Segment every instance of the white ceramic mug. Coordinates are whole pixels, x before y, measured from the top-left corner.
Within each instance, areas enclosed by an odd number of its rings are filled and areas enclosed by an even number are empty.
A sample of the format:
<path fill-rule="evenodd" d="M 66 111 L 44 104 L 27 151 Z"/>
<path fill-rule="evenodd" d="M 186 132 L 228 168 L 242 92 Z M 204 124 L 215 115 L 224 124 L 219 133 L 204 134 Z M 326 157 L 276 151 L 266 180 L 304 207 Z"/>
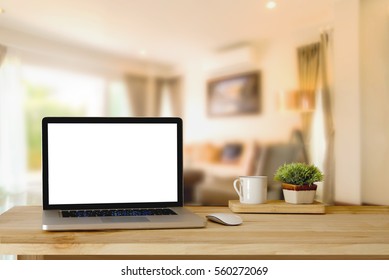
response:
<path fill-rule="evenodd" d="M 239 176 L 239 178 L 234 181 L 233 185 L 235 190 L 238 194 L 240 199 L 240 202 L 246 204 L 258 204 L 265 203 L 267 199 L 267 176 Z"/>

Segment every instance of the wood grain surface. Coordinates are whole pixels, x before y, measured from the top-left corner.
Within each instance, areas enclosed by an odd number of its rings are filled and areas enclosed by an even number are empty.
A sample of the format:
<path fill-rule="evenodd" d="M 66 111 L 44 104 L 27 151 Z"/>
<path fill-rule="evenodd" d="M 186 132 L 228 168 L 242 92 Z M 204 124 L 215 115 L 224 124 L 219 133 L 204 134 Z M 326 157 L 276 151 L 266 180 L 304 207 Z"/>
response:
<path fill-rule="evenodd" d="M 229 207 L 233 212 L 240 213 L 253 213 L 286 214 L 324 214 L 326 210 L 325 209 L 325 204 L 315 201 L 311 204 L 293 204 L 287 203 L 283 200 L 270 200 L 265 203 L 261 204 L 243 204 L 236 200 L 229 200 Z"/>
<path fill-rule="evenodd" d="M 41 256 L 89 256 L 126 256 L 136 258 L 226 258 L 230 259 L 297 258 L 340 258 L 389 259 L 389 207 L 358 207 L 326 207 L 326 215 L 292 214 L 239 214 L 243 220 L 243 224 L 239 226 L 224 226 L 210 221 L 205 228 L 195 229 L 131 230 L 52 232 L 41 231 L 41 206 L 19 206 L 11 209 L 0 216 L 0 254 L 22 255 L 32 259 Z M 187 207 L 202 217 L 214 212 L 232 212 L 226 207 Z"/>

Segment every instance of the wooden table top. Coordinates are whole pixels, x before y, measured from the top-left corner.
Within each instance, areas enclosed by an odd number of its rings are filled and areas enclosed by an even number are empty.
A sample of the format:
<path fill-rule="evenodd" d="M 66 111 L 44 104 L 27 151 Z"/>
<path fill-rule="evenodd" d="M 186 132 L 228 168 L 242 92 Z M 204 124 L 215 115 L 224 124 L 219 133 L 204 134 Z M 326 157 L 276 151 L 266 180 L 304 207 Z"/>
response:
<path fill-rule="evenodd" d="M 205 228 L 195 229 L 131 230 L 52 232 L 41 231 L 41 206 L 17 206 L 0 215 L 0 254 L 24 255 L 67 256 L 126 256 L 135 258 L 196 258 L 200 259 L 211 258 L 253 259 L 294 258 L 335 258 L 389 259 L 389 207 L 360 206 L 356 207 L 327 207 L 327 214 L 239 214 L 243 219 L 243 224 L 239 226 L 223 226 L 209 221 Z M 192 211 L 203 217 L 212 212 L 231 212 L 227 207 L 202 207 L 187 207 Z"/>

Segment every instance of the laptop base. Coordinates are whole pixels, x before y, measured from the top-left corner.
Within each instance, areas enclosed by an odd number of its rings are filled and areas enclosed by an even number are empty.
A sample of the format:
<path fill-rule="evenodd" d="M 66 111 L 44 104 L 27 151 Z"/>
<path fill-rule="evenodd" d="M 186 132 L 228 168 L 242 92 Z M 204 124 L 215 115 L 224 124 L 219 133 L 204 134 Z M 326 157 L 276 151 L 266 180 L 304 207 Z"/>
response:
<path fill-rule="evenodd" d="M 42 216 L 42 229 L 46 231 L 75 231 L 80 230 L 84 231 L 91 230 L 138 229 L 189 228 L 201 228 L 206 226 L 206 220 L 183 207 L 171 207 L 171 209 L 178 214 L 176 215 L 146 216 L 121 216 L 99 217 L 90 217 L 68 218 L 62 217 L 59 210 L 44 210 Z"/>

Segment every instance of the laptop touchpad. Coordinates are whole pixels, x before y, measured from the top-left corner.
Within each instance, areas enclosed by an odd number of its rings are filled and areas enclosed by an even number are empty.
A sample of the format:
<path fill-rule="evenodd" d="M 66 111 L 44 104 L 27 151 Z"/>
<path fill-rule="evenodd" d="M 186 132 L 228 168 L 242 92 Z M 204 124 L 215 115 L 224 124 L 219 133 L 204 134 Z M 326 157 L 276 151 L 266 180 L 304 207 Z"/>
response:
<path fill-rule="evenodd" d="M 102 217 L 100 218 L 103 223 L 115 223 L 132 222 L 150 222 L 148 221 L 150 220 L 145 217 L 136 217 L 130 216 L 132 217 Z"/>

